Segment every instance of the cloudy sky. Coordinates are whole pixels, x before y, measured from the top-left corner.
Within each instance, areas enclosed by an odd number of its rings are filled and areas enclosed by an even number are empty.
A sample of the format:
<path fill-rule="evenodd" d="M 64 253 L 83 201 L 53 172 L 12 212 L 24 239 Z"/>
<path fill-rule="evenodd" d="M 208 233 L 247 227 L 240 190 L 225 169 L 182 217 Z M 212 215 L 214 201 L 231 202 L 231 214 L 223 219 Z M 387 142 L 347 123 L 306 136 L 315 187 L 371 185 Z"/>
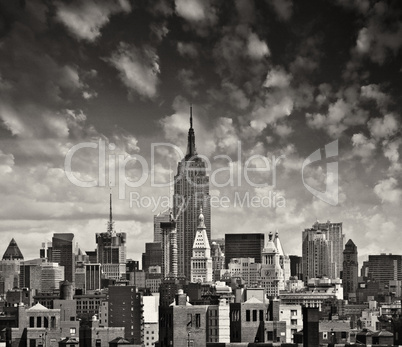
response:
<path fill-rule="evenodd" d="M 175 174 L 180 155 L 179 150 L 167 145 L 151 146 L 156 143 L 172 144 L 185 151 L 188 131 L 189 105 L 193 105 L 197 151 L 211 161 L 211 195 L 226 202 L 212 209 L 212 233 L 214 239 L 230 232 L 268 232 L 278 229 L 287 254 L 301 254 L 301 231 L 317 221 L 343 222 L 346 239 L 352 238 L 357 245 L 361 261 L 370 253 L 401 253 L 402 147 L 401 125 L 402 57 L 402 21 L 398 1 L 340 0 L 294 1 L 290 0 L 232 1 L 215 0 L 95 1 L 0 1 L 0 219 L 3 249 L 14 236 L 26 258 L 37 257 L 42 241 L 50 241 L 53 232 L 73 232 L 82 249 L 95 249 L 95 233 L 105 231 L 108 216 L 109 180 L 113 187 L 115 228 L 128 234 L 128 256 L 139 260 L 145 244 L 153 239 L 153 215 L 162 210 L 171 189 L 159 186 Z M 336 140 L 339 146 L 338 164 L 339 176 L 338 204 L 333 206 L 315 197 L 302 183 L 302 164 L 310 154 Z M 304 170 L 305 184 L 324 192 L 326 181 L 334 183 L 334 176 L 327 175 L 327 159 L 310 164 Z M 79 187 L 68 179 L 65 170 L 66 157 L 74 146 L 89 143 L 99 148 L 81 148 L 72 155 L 70 174 L 81 182 L 96 182 L 94 187 Z M 269 197 L 281 206 L 235 206 L 236 199 Z M 99 175 L 99 155 L 106 158 L 106 176 Z M 248 159 L 248 166 L 263 170 L 249 172 L 247 184 L 243 170 Z M 147 204 L 159 197 L 164 197 L 157 206 Z M 137 199 L 130 207 L 130 196 Z M 281 156 L 274 171 L 272 165 Z M 118 168 L 118 160 L 127 166 Z M 103 143 L 106 152 L 98 151 Z"/>

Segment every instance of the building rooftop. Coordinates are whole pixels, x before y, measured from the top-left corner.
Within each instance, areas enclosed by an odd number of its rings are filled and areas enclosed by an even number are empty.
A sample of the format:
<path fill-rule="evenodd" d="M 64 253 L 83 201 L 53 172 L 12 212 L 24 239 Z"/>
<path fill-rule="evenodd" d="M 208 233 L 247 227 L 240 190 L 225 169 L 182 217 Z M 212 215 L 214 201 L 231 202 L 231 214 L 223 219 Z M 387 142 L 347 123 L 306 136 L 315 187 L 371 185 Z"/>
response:
<path fill-rule="evenodd" d="M 24 258 L 14 238 L 12 238 L 4 254 L 2 259 L 5 260 L 23 260 Z"/>

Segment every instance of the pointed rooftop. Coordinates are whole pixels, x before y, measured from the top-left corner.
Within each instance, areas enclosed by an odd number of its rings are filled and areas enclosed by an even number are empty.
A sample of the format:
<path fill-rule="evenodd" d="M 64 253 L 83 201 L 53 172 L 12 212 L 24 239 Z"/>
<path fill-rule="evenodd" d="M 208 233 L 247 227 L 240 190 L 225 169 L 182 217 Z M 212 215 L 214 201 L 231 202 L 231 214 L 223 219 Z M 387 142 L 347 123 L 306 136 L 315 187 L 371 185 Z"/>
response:
<path fill-rule="evenodd" d="M 14 238 L 12 238 L 4 254 L 2 259 L 5 260 L 23 260 L 24 258 Z"/>
<path fill-rule="evenodd" d="M 345 245 L 345 251 L 354 252 L 356 251 L 357 253 L 357 247 L 351 239 L 349 239 L 347 243 Z"/>
<path fill-rule="evenodd" d="M 200 214 L 198 220 L 198 226 L 193 245 L 193 249 L 210 249 L 210 247 L 206 231 L 206 227 L 204 221 L 204 217 L 202 213 L 202 209 L 200 209 Z"/>
<path fill-rule="evenodd" d="M 277 229 L 275 233 L 274 243 L 278 251 L 281 256 L 285 256 L 285 253 L 282 246 L 281 242 L 279 238 L 279 233 Z"/>
<path fill-rule="evenodd" d="M 265 243 L 265 245 L 263 249 L 262 253 L 270 253 L 270 254 L 274 253 L 278 253 L 278 249 L 277 249 L 273 240 L 273 235 L 271 231 L 268 235 L 268 239 Z"/>
<path fill-rule="evenodd" d="M 188 134 L 188 141 L 187 150 L 185 158 L 186 161 L 190 160 L 192 158 L 197 155 L 197 153 L 195 143 L 195 135 L 193 127 L 192 108 L 192 106 L 190 106 L 190 126 Z"/>
<path fill-rule="evenodd" d="M 37 304 L 26 310 L 29 311 L 46 311 L 49 309 L 39 303 L 37 303 Z"/>

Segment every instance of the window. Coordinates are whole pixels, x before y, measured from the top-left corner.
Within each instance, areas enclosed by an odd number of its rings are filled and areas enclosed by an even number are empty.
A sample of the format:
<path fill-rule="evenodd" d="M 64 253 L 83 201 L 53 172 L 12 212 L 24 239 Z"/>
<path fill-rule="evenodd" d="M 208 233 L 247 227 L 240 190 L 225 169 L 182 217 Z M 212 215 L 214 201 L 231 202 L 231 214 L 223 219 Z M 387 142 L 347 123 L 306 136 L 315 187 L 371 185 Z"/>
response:
<path fill-rule="evenodd" d="M 342 339 L 346 339 L 347 337 L 347 333 L 345 332 L 341 332 L 341 337 Z"/>
<path fill-rule="evenodd" d="M 29 327 L 33 328 L 34 326 L 34 317 L 30 317 L 29 320 Z"/>
<path fill-rule="evenodd" d="M 196 314 L 195 316 L 196 322 L 196 328 L 200 328 L 201 326 L 201 316 L 200 314 Z"/>
<path fill-rule="evenodd" d="M 44 328 L 48 328 L 49 326 L 49 321 L 48 317 L 44 317 Z"/>
<path fill-rule="evenodd" d="M 267 334 L 267 340 L 269 341 L 273 341 L 273 332 L 272 331 L 268 331 Z"/>
<path fill-rule="evenodd" d="M 248 321 L 249 323 L 250 319 L 250 310 L 246 310 L 246 321 Z"/>
<path fill-rule="evenodd" d="M 263 310 L 260 310 L 259 313 L 259 320 L 262 321 L 264 320 L 264 314 Z"/>
<path fill-rule="evenodd" d="M 51 323 L 50 327 L 53 328 L 55 328 L 56 322 L 56 317 L 55 316 L 51 316 Z"/>
<path fill-rule="evenodd" d="M 42 317 L 38 316 L 37 319 L 37 326 L 38 328 L 42 327 L 42 322 L 41 324 L 42 320 Z"/>
<path fill-rule="evenodd" d="M 253 310 L 253 321 L 257 321 L 257 310 Z"/>
<path fill-rule="evenodd" d="M 328 332 L 323 332 L 323 338 L 324 340 L 328 339 Z"/>
<path fill-rule="evenodd" d="M 76 334 L 76 328 L 70 328 L 70 334 Z"/>
<path fill-rule="evenodd" d="M 297 310 L 291 310 L 291 316 L 296 316 L 297 314 Z"/>
<path fill-rule="evenodd" d="M 297 325 L 297 319 L 291 319 L 291 325 Z"/>
<path fill-rule="evenodd" d="M 192 327 L 192 314 L 187 314 L 187 327 Z"/>

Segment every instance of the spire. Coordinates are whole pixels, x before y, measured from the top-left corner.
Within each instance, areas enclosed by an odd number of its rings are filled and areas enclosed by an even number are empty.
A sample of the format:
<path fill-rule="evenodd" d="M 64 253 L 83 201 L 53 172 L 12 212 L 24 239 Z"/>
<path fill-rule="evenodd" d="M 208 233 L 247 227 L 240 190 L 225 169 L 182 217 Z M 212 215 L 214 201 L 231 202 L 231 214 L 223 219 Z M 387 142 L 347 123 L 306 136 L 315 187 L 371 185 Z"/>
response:
<path fill-rule="evenodd" d="M 110 191 L 110 213 L 108 225 L 108 232 L 110 232 L 110 234 L 113 230 L 113 225 L 114 223 L 112 217 L 112 194 Z"/>
<path fill-rule="evenodd" d="M 195 135 L 193 127 L 192 107 L 191 105 L 190 107 L 190 126 L 188 134 L 188 141 L 187 152 L 185 158 L 185 160 L 189 160 L 189 159 L 194 157 L 197 153 L 195 145 Z"/>
<path fill-rule="evenodd" d="M 204 220 L 204 216 L 202 212 L 202 206 L 200 209 L 200 213 L 198 219 L 198 225 L 197 229 L 206 229 L 205 223 Z"/>

